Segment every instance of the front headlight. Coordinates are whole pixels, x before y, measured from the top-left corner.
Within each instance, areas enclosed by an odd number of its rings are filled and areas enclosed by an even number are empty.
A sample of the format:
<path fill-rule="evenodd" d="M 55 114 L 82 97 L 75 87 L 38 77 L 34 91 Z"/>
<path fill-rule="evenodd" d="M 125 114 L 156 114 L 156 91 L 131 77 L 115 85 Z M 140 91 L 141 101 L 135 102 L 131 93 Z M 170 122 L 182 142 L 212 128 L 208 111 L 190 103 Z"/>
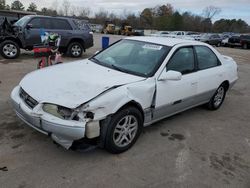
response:
<path fill-rule="evenodd" d="M 72 118 L 73 110 L 65 107 L 60 106 L 53 104 L 49 104 L 47 103 L 43 105 L 43 110 L 48 113 L 62 119 L 70 119 Z"/>

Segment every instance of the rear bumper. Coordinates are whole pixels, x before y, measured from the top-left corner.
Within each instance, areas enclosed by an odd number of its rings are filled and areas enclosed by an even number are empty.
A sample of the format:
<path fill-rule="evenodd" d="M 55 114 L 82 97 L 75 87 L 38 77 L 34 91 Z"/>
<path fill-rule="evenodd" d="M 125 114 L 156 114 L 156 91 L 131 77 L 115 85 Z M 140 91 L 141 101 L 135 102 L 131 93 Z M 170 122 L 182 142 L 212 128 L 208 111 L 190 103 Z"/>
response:
<path fill-rule="evenodd" d="M 38 131 L 49 136 L 56 142 L 64 147 L 64 148 L 69 149 L 74 141 L 77 140 L 84 138 L 86 122 L 81 122 L 70 120 L 64 120 L 51 115 L 47 113 L 42 110 L 42 106 L 43 105 L 39 104 L 33 109 L 29 108 L 23 101 L 20 97 L 19 94 L 20 87 L 18 86 L 14 88 L 11 94 L 11 100 L 15 111 L 18 117 L 22 120 L 28 125 Z"/>
<path fill-rule="evenodd" d="M 243 45 L 240 43 L 236 43 L 228 42 L 228 45 L 231 46 L 238 46 L 239 47 Z"/>

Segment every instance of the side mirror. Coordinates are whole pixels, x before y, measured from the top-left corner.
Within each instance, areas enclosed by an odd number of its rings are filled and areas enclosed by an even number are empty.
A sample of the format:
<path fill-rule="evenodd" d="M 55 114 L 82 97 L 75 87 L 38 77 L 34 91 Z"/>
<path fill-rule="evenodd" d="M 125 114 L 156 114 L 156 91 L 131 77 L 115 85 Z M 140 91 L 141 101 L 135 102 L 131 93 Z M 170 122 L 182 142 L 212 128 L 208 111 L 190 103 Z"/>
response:
<path fill-rule="evenodd" d="M 27 31 L 28 30 L 32 28 L 32 24 L 27 24 L 26 27 Z"/>
<path fill-rule="evenodd" d="M 182 76 L 182 73 L 181 73 L 177 71 L 174 71 L 170 70 L 166 72 L 166 70 L 165 72 L 164 70 L 158 79 L 160 81 L 164 81 L 169 80 L 176 81 L 181 80 Z"/>

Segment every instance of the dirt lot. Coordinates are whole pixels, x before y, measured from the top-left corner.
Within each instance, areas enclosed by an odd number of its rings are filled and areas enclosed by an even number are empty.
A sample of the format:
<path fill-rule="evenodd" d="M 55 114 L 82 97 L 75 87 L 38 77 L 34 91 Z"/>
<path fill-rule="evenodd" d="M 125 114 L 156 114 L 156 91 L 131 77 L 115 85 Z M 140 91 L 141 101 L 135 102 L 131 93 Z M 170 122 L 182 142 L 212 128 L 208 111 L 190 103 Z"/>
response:
<path fill-rule="evenodd" d="M 240 78 L 234 88 L 229 92 L 223 105 L 220 110 L 214 112 L 208 111 L 202 107 L 198 107 L 162 121 L 144 129 L 143 133 L 132 149 L 120 155 L 112 155 L 99 148 L 86 153 L 65 150 L 52 143 L 51 139 L 28 127 L 17 118 L 11 108 L 9 96 L 12 89 L 26 73 L 36 69 L 36 62 L 30 52 L 24 52 L 19 60 L 8 60 L 0 59 L 0 183 L 0 187 L 21 188 L 48 187 L 146 187 L 192 187 L 196 188 L 207 187 L 239 187 L 250 188 L 250 182 L 250 83 L 250 50 L 246 50 L 226 48 L 218 48 L 219 51 L 226 55 L 232 56 L 238 62 Z M 95 46 L 86 52 L 82 58 L 88 57 L 100 48 L 101 35 L 95 35 Z M 119 37 L 112 36 L 111 42 L 117 41 Z M 74 59 L 66 58 L 66 62 Z"/>

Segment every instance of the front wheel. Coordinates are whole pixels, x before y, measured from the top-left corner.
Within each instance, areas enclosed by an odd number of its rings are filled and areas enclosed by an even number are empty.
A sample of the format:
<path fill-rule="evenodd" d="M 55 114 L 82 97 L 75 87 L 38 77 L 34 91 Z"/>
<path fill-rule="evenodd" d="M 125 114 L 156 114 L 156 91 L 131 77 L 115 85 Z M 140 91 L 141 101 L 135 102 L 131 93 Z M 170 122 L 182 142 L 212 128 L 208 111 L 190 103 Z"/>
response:
<path fill-rule="evenodd" d="M 76 57 L 74 58 L 81 57 L 83 51 L 83 47 L 80 43 L 76 42 L 73 42 L 69 45 L 68 50 L 68 54 L 72 57 Z"/>
<path fill-rule="evenodd" d="M 138 138 L 141 133 L 142 128 L 143 124 L 143 120 L 142 115 L 138 109 L 133 107 L 129 107 L 117 112 L 112 118 L 109 126 L 107 132 L 105 142 L 105 149 L 110 152 L 116 154 L 121 153 L 127 150 L 134 145 L 134 144 Z"/>
<path fill-rule="evenodd" d="M 223 102 L 225 98 L 227 89 L 225 85 L 226 84 L 223 84 L 218 87 L 220 88 L 218 88 L 213 96 L 207 104 L 208 109 L 211 110 L 215 110 L 219 109 Z"/>
<path fill-rule="evenodd" d="M 7 41 L 3 41 L 0 46 L 0 52 L 3 57 L 7 59 L 13 59 L 17 58 L 20 54 L 20 49 L 19 45 L 15 42 L 11 40 L 5 40 Z"/>

